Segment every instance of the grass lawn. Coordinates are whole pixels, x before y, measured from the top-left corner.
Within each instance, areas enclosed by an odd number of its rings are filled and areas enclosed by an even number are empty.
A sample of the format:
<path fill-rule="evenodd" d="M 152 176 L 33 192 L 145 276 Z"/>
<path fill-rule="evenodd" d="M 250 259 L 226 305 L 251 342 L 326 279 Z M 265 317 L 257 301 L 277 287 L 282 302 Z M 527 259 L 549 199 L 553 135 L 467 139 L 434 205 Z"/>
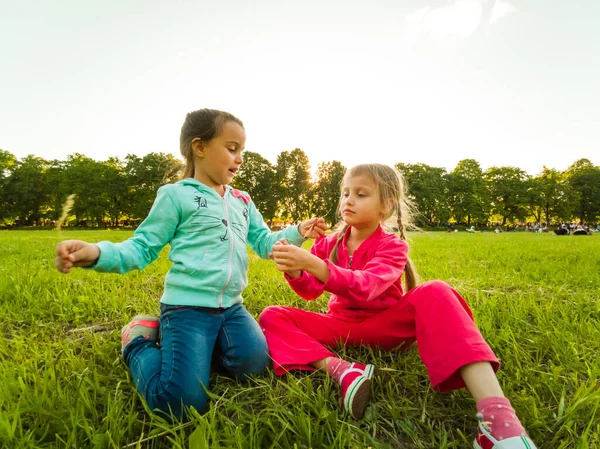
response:
<path fill-rule="evenodd" d="M 415 347 L 403 353 L 387 353 L 366 349 L 345 350 L 341 354 L 352 360 L 374 363 L 378 368 L 374 382 L 372 401 L 363 420 L 355 422 L 339 408 L 339 388 L 321 373 L 274 376 L 272 370 L 244 385 L 220 376 L 212 376 L 210 410 L 186 424 L 170 425 L 146 412 L 120 356 L 120 329 L 135 313 L 157 313 L 165 273 L 169 267 L 165 249 L 158 260 L 143 271 L 120 276 L 77 270 L 63 276 L 53 268 L 54 245 L 65 238 L 121 241 L 133 233 L 121 231 L 1 231 L 0 262 L 0 448 L 340 448 L 470 448 L 475 431 L 474 404 L 467 391 L 440 394 L 433 392 Z M 600 235 L 559 237 L 549 234 L 511 233 L 496 234 L 430 233 L 411 235 L 411 255 L 424 280 L 441 279 L 455 287 L 472 307 L 478 326 L 504 365 L 499 373 L 500 383 L 539 448 L 600 448 Z M 326 311 L 326 297 L 310 303 L 296 297 L 272 263 L 252 256 L 245 305 L 256 318 L 266 305 L 285 304 L 317 311 Z"/>

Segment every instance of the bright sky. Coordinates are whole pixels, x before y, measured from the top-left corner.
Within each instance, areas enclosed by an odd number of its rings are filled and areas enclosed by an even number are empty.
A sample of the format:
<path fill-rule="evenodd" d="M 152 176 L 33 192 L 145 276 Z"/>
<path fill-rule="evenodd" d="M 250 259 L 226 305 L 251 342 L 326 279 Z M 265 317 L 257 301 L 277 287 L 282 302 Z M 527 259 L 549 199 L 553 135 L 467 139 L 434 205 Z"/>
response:
<path fill-rule="evenodd" d="M 24 0 L 3 3 L 0 26 L 0 148 L 21 158 L 31 153 L 49 159 L 63 159 L 76 151 L 98 160 L 134 153 L 169 152 L 179 156 L 179 134 L 186 112 L 205 107 L 228 110 L 244 121 L 247 133 L 247 150 L 258 152 L 274 163 L 279 152 L 300 148 L 307 154 L 314 170 L 321 161 L 339 160 L 348 167 L 360 162 L 421 163 L 453 169 L 460 159 L 475 158 L 485 169 L 495 165 L 513 165 L 536 175 L 544 165 L 562 170 L 581 157 L 600 165 L 600 2 L 596 0 L 327 0 L 204 0 L 200 1 L 112 0 Z"/>

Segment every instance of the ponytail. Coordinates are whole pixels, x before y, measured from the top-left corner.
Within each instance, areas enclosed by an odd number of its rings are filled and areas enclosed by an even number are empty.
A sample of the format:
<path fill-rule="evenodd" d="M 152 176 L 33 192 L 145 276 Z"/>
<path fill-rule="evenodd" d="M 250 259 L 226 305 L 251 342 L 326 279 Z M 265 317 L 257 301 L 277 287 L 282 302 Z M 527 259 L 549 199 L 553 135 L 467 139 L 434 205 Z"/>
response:
<path fill-rule="evenodd" d="M 186 157 L 186 159 L 183 171 L 182 179 L 191 178 L 193 178 L 195 173 L 195 168 L 194 159 L 192 155 L 189 156 L 191 157 Z"/>
<path fill-rule="evenodd" d="M 337 262 L 338 256 L 338 248 L 340 243 L 343 239 L 349 226 L 348 224 L 344 223 L 342 227 L 339 229 L 338 234 L 335 245 L 334 246 L 330 254 L 329 258 L 331 262 L 335 264 Z"/>

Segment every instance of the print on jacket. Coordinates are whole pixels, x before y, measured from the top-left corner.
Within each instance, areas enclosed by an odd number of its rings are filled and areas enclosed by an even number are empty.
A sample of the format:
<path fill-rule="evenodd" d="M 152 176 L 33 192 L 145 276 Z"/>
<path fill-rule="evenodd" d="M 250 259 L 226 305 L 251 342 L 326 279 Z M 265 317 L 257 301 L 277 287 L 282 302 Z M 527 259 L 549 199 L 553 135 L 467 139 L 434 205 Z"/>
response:
<path fill-rule="evenodd" d="M 193 217 L 197 219 L 190 224 L 195 225 L 199 225 L 198 232 L 204 232 L 215 228 L 224 227 L 224 234 L 220 236 L 220 240 L 223 242 L 228 240 L 229 227 L 226 219 L 206 214 L 207 213 L 198 212 Z M 242 243 L 246 244 L 246 240 L 248 225 L 248 217 L 249 215 L 247 203 L 243 199 L 244 207 L 242 214 L 244 220 L 243 224 L 232 219 L 230 225 L 234 235 L 238 237 Z M 208 213 L 208 204 L 207 199 L 196 194 L 194 200 L 197 204 L 198 211 L 206 208 Z M 228 208 L 230 216 L 235 218 L 236 215 L 233 208 Z"/>

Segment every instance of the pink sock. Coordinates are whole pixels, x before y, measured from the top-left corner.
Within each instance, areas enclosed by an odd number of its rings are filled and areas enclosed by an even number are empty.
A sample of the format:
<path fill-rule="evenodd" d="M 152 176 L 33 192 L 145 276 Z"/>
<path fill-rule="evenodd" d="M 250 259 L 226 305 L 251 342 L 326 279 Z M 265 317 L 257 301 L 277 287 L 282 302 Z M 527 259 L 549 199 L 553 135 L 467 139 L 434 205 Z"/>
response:
<path fill-rule="evenodd" d="M 342 375 L 351 365 L 351 363 L 341 359 L 335 357 L 331 357 L 326 361 L 327 367 L 327 372 L 335 381 L 339 383 Z"/>
<path fill-rule="evenodd" d="M 482 416 L 483 421 L 487 424 L 493 437 L 500 441 L 507 438 L 518 436 L 526 436 L 527 434 L 525 430 L 516 415 L 508 399 L 504 397 L 487 397 L 477 402 L 478 417 Z"/>

